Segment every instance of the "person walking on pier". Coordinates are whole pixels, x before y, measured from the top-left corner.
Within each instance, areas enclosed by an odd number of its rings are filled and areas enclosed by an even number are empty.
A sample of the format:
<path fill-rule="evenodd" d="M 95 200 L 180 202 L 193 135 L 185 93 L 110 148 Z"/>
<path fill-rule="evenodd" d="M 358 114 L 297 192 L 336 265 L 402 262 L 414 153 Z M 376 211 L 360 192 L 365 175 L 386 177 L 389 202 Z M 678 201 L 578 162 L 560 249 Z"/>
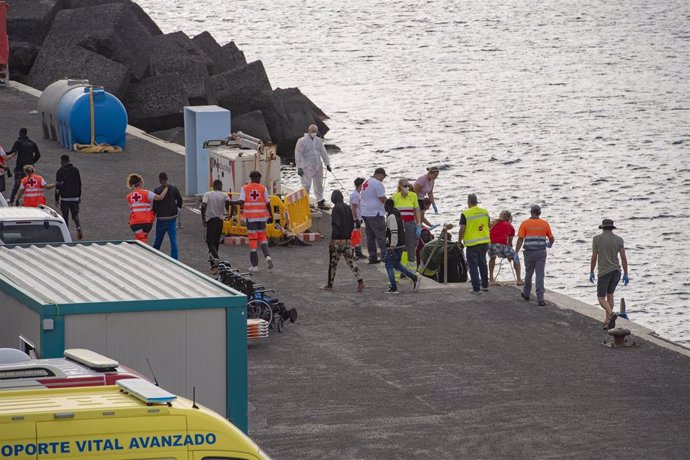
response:
<path fill-rule="evenodd" d="M 14 170 L 15 176 L 15 180 L 10 199 L 10 204 L 14 203 L 23 178 L 25 177 L 24 166 L 29 165 L 33 165 L 38 162 L 41 156 L 40 152 L 36 143 L 28 137 L 28 132 L 26 128 L 21 128 L 19 132 L 19 136 L 13 145 L 12 149 L 8 152 L 8 155 L 16 154 L 17 158 Z"/>
<path fill-rule="evenodd" d="M 520 226 L 518 232 L 518 240 L 516 246 L 516 252 L 520 251 L 524 243 L 524 249 L 523 253 L 525 264 L 525 274 L 523 291 L 521 295 L 523 299 L 529 300 L 531 292 L 533 274 L 536 272 L 536 294 L 538 303 L 541 307 L 545 305 L 544 296 L 545 289 L 544 285 L 545 267 L 547 255 L 547 248 L 551 248 L 554 242 L 554 236 L 548 223 L 544 220 L 540 218 L 541 213 L 541 209 L 539 205 L 533 205 L 530 209 L 531 217 L 523 222 Z"/>
<path fill-rule="evenodd" d="M 43 177 L 35 173 L 33 165 L 25 165 L 23 168 L 24 177 L 21 181 L 16 198 L 17 203 L 23 198 L 23 202 L 22 205 L 26 207 L 37 207 L 40 205 L 46 205 L 46 199 L 43 190 L 55 188 L 56 184 L 47 184 Z"/>
<path fill-rule="evenodd" d="M 350 195 L 350 205 L 354 222 L 354 227 L 351 236 L 351 244 L 353 248 L 353 254 L 356 259 L 363 259 L 367 257 L 363 255 L 361 247 L 362 235 L 361 225 L 362 221 L 361 208 L 361 198 L 360 193 L 362 189 L 362 185 L 366 179 L 359 177 L 354 180 L 355 190 Z"/>
<path fill-rule="evenodd" d="M 387 292 L 391 294 L 397 294 L 398 292 L 395 274 L 396 270 L 406 275 L 413 282 L 413 290 L 417 290 L 421 280 L 421 275 L 417 275 L 401 264 L 402 253 L 405 248 L 405 229 L 402 218 L 392 199 L 387 199 L 384 204 L 385 210 L 387 214 L 385 219 L 386 225 L 386 243 L 387 249 L 385 253 L 385 265 L 389 280 L 390 285 Z"/>
<path fill-rule="evenodd" d="M 82 184 L 79 170 L 70 161 L 70 156 L 65 154 L 60 157 L 61 166 L 56 173 L 56 181 L 55 198 L 56 204 L 59 208 L 67 226 L 69 227 L 69 215 L 71 214 L 76 226 L 78 240 L 83 239 L 83 233 L 80 225 L 79 214 L 82 188 Z"/>
<path fill-rule="evenodd" d="M 331 216 L 331 223 L 332 229 L 331 240 L 329 246 L 329 257 L 328 280 L 327 284 L 322 288 L 325 290 L 332 290 L 337 267 L 341 255 L 344 257 L 347 264 L 352 271 L 357 281 L 357 285 L 356 292 L 362 292 L 364 285 L 361 272 L 353 255 L 352 251 L 350 238 L 354 228 L 354 221 L 352 209 L 344 203 L 344 199 L 342 193 L 338 190 L 334 190 L 331 195 L 331 201 L 333 205 Z"/>
<path fill-rule="evenodd" d="M 412 188 L 407 178 L 403 178 L 398 181 L 398 191 L 391 197 L 402 218 L 405 231 L 405 244 L 407 255 L 407 267 L 412 270 L 416 270 L 416 255 L 417 239 L 421 234 L 421 219 L 420 208 L 418 202 L 418 197 L 416 193 L 411 192 Z"/>
<path fill-rule="evenodd" d="M 240 196 L 239 203 L 242 207 L 242 216 L 247 222 L 247 227 L 250 251 L 250 272 L 259 272 L 257 247 L 260 245 L 269 270 L 273 268 L 273 262 L 270 256 L 266 231 L 267 223 L 273 223 L 272 211 L 270 203 L 270 198 L 266 187 L 259 183 L 262 176 L 259 171 L 252 171 L 250 174 L 250 183 L 242 186 Z"/>
<path fill-rule="evenodd" d="M 621 278 L 621 264 L 623 269 L 623 282 L 626 287 L 629 283 L 627 258 L 623 238 L 613 233 L 616 228 L 612 219 L 604 219 L 599 227 L 603 232 L 593 237 L 589 282 L 594 283 L 595 279 L 594 269 L 598 266 L 597 298 L 600 305 L 605 311 L 604 329 L 613 329 L 618 315 L 613 312 L 614 304 L 614 292 Z"/>
<path fill-rule="evenodd" d="M 459 240 L 463 242 L 466 249 L 466 256 L 472 287 L 471 293 L 476 294 L 480 294 L 481 290 L 488 291 L 489 287 L 489 281 L 486 257 L 490 241 L 489 214 L 487 210 L 478 206 L 478 200 L 476 194 L 472 193 L 467 196 L 468 209 L 464 210 L 461 215 L 459 233 Z"/>
<path fill-rule="evenodd" d="M 503 210 L 500 214 L 498 220 L 491 225 L 490 232 L 491 241 L 488 252 L 489 258 L 489 278 L 490 282 L 495 282 L 494 275 L 494 270 L 497 257 L 509 259 L 509 263 L 513 263 L 514 265 L 517 285 L 519 286 L 524 284 L 521 278 L 521 269 L 519 256 L 512 246 L 513 239 L 516 233 L 512 223 L 512 216 L 509 211 Z"/>
<path fill-rule="evenodd" d="M 148 243 L 148 233 L 151 231 L 155 217 L 153 211 L 153 202 L 163 200 L 168 192 L 168 186 L 164 187 L 162 193 L 157 194 L 143 188 L 144 182 L 141 175 L 132 173 L 127 176 L 127 187 L 133 190 L 126 196 L 130 210 L 129 225 L 136 239 L 144 243 Z"/>
<path fill-rule="evenodd" d="M 377 255 L 377 244 L 381 254 L 381 258 L 385 259 L 386 253 L 386 222 L 385 217 L 386 211 L 384 205 L 386 201 L 385 191 L 382 181 L 388 176 L 383 168 L 377 168 L 372 176 L 363 183 L 361 195 L 361 212 L 365 225 L 369 264 L 381 263 Z"/>
<path fill-rule="evenodd" d="M 232 202 L 228 194 L 222 191 L 223 184 L 221 180 L 217 179 L 213 183 L 213 190 L 203 193 L 201 208 L 202 224 L 206 228 L 206 233 L 205 237 L 208 250 L 213 260 L 212 264 L 215 268 L 215 260 L 219 259 L 218 249 L 223 229 L 223 222 L 229 209 L 232 216 Z"/>
<path fill-rule="evenodd" d="M 182 197 L 176 186 L 169 184 L 167 174 L 162 171 L 159 175 L 160 186 L 154 189 L 154 193 L 160 194 L 167 185 L 168 192 L 164 199 L 159 201 L 154 202 L 153 209 L 156 219 L 156 234 L 153 247 L 159 251 L 164 237 L 167 232 L 170 242 L 171 258 L 178 260 L 179 256 L 176 234 L 177 226 L 177 217 L 181 208 L 183 203 Z"/>
<path fill-rule="evenodd" d="M 328 154 L 322 140 L 318 135 L 318 127 L 313 124 L 308 127 L 308 132 L 301 138 L 297 142 L 295 148 L 295 164 L 303 186 L 308 195 L 313 181 L 316 202 L 319 209 L 330 209 L 325 203 L 323 195 L 323 165 L 325 164 L 327 171 L 332 171 Z"/>

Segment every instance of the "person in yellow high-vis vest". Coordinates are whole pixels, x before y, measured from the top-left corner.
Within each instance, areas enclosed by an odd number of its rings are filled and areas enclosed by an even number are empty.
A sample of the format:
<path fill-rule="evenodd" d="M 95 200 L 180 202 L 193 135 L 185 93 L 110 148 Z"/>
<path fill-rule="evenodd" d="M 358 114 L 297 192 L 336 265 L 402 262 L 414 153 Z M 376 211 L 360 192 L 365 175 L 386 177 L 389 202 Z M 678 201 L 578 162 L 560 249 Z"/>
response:
<path fill-rule="evenodd" d="M 468 208 L 462 212 L 460 220 L 459 240 L 463 241 L 466 251 L 466 257 L 472 285 L 471 293 L 475 294 L 479 294 L 483 291 L 488 291 L 489 282 L 488 271 L 486 256 L 490 241 L 489 215 L 487 210 L 478 206 L 478 201 L 476 195 L 472 193 L 467 197 Z"/>

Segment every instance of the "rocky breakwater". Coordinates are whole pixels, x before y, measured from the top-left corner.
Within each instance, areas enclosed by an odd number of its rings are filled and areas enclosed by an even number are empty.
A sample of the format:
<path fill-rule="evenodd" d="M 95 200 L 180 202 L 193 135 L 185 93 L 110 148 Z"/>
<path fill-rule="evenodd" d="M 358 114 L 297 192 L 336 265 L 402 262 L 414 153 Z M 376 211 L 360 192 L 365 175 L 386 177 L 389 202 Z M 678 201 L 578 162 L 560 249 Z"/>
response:
<path fill-rule="evenodd" d="M 164 35 L 155 23 L 137 4 L 130 0 L 12 0 L 7 21 L 11 47 L 10 66 L 12 79 L 41 90 L 54 81 L 65 78 L 88 79 L 92 84 L 101 85 L 121 100 L 127 108 L 130 124 L 154 134 L 161 131 L 167 139 L 182 140 L 183 106 L 216 104 L 231 110 L 233 128 L 277 144 L 283 160 L 293 159 L 295 142 L 302 136 L 309 124 L 317 124 L 323 134 L 329 130 L 323 122 L 329 118 L 297 88 L 273 89 L 261 61 L 247 62 L 243 52 L 232 42 L 221 46 L 207 31 L 191 38 L 181 31 Z"/>

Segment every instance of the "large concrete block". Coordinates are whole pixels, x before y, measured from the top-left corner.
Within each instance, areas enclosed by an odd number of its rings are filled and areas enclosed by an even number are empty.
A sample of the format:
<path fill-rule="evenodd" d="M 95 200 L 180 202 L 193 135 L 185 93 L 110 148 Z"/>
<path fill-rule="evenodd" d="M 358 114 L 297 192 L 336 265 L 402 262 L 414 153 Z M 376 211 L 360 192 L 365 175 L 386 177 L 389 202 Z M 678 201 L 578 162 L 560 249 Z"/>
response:
<path fill-rule="evenodd" d="M 10 47 L 9 66 L 11 70 L 11 79 L 20 82 L 26 82 L 31 69 L 39 53 L 39 47 L 38 47 L 27 42 L 10 42 Z"/>
<path fill-rule="evenodd" d="M 29 75 L 27 84 L 40 90 L 57 80 L 64 79 L 88 79 L 92 84 L 104 86 L 107 91 L 122 100 L 128 86 L 130 75 L 126 66 L 78 46 L 59 47 L 45 45 L 41 49 Z"/>
<path fill-rule="evenodd" d="M 180 57 L 197 61 L 204 64 L 208 72 L 211 72 L 214 64 L 211 58 L 186 35 L 182 32 L 173 32 L 175 33 L 166 34 L 153 37 L 148 43 L 147 48 L 147 52 L 151 59 L 161 58 Z"/>
<path fill-rule="evenodd" d="M 81 8 L 105 4 L 106 3 L 121 3 L 126 4 L 130 7 L 137 17 L 139 21 L 148 31 L 153 36 L 162 34 L 161 30 L 158 26 L 142 8 L 131 0 L 65 0 L 66 3 L 65 8 Z"/>
<path fill-rule="evenodd" d="M 261 61 L 255 61 L 251 63 L 227 72 L 212 76 L 211 80 L 217 96 L 219 105 L 228 109 L 234 114 L 241 114 L 249 112 L 258 108 L 253 100 L 256 95 L 271 91 L 271 85 L 263 65 Z"/>
<path fill-rule="evenodd" d="M 270 133 L 266 125 L 266 122 L 262 113 L 259 109 L 248 113 L 232 117 L 232 128 L 234 132 L 242 131 L 244 133 L 259 138 L 265 143 L 271 142 L 271 138 Z"/>
<path fill-rule="evenodd" d="M 209 32 L 204 32 L 191 39 L 213 62 L 211 73 L 213 75 L 231 70 L 246 64 L 243 53 L 235 48 L 241 55 L 239 59 L 237 53 L 229 48 L 221 47 Z"/>
<path fill-rule="evenodd" d="M 226 53 L 230 58 L 232 68 L 240 67 L 247 64 L 247 62 L 244 54 L 236 45 L 236 44 L 232 41 L 222 46 Z"/>
<path fill-rule="evenodd" d="M 88 49 L 109 59 L 127 65 L 134 79 L 139 79 L 143 78 L 148 67 L 148 55 L 146 51 L 146 45 L 151 38 L 151 34 L 140 22 L 131 5 L 126 3 L 107 3 L 88 7 L 62 10 L 56 16 L 46 40 L 51 46 L 64 47 L 77 45 L 83 48 Z"/>
<path fill-rule="evenodd" d="M 40 46 L 43 42 L 50 27 L 58 11 L 65 7 L 65 0 L 11 0 L 7 20 L 7 28 L 10 41 L 25 42 Z"/>
<path fill-rule="evenodd" d="M 190 105 L 212 105 L 216 103 L 215 92 L 211 85 L 210 78 L 204 63 L 187 57 L 173 56 L 166 57 L 156 56 L 152 56 L 150 59 L 151 76 L 159 76 L 169 74 L 173 74 L 178 75 L 186 93 Z"/>
<path fill-rule="evenodd" d="M 128 111 L 129 123 L 147 131 L 165 130 L 183 125 L 183 107 L 188 104 L 185 90 L 181 82 L 181 76 L 177 74 L 168 74 L 159 76 L 147 78 L 141 81 L 130 84 L 124 103 Z"/>

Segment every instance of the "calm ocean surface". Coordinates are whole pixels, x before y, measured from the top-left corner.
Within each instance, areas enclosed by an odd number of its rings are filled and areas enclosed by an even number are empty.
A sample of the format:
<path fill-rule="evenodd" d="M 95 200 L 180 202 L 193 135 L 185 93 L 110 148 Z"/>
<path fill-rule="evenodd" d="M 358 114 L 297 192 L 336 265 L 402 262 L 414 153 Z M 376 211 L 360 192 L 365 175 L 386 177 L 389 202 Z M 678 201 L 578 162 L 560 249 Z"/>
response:
<path fill-rule="evenodd" d="M 595 288 L 587 282 L 592 239 L 602 218 L 613 218 L 627 244 L 631 285 L 617 289 L 617 299 L 625 296 L 631 319 L 681 343 L 690 344 L 690 44 L 690 1 L 661 0 L 654 2 L 636 0 L 527 2 L 512 0 L 498 2 L 410 1 L 198 0 L 194 2 L 137 1 L 166 32 L 181 30 L 192 36 L 208 29 L 221 44 L 234 40 L 250 60 L 262 59 L 274 87 L 299 87 L 332 118 L 327 140 L 343 150 L 331 160 L 338 178 L 349 187 L 356 175 L 368 175 L 379 165 L 390 173 L 386 186 L 391 193 L 398 176 L 419 177 L 429 164 L 443 166 L 435 191 L 441 214 L 429 216 L 433 223 L 456 222 L 468 192 L 475 192 L 494 217 L 502 208 L 513 211 L 516 225 L 525 218 L 530 203 L 540 203 L 557 239 L 548 259 L 546 287 L 596 305 Z M 327 193 L 338 184 L 329 177 Z"/>

